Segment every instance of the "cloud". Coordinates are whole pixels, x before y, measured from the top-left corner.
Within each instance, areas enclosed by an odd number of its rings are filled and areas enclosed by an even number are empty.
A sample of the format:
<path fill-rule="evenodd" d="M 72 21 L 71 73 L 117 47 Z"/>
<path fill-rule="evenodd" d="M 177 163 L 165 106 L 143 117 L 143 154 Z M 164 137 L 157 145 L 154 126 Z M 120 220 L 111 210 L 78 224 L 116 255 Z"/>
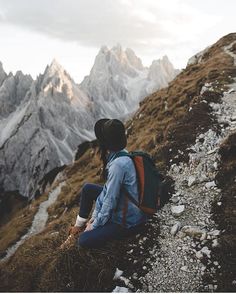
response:
<path fill-rule="evenodd" d="M 39 0 L 7 0 L 0 0 L 0 18 L 2 22 L 8 23 L 23 27 L 66 41 L 74 41 L 84 46 L 100 47 L 103 44 L 112 45 L 118 42 L 125 45 L 142 50 L 147 50 L 150 45 L 160 48 L 167 43 L 178 43 L 183 39 L 192 43 L 196 36 L 215 24 L 218 20 L 216 17 L 199 11 L 188 5 L 188 1 L 174 0 L 157 1 L 155 0 Z"/>

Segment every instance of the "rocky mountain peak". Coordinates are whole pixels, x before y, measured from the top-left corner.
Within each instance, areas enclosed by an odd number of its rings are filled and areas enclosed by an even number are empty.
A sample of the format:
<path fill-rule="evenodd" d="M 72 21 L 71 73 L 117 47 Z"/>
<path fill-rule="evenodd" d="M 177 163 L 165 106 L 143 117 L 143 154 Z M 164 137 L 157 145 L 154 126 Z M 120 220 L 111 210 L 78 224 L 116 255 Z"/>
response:
<path fill-rule="evenodd" d="M 37 80 L 37 88 L 41 91 L 48 92 L 46 91 L 51 90 L 62 93 L 65 93 L 70 99 L 72 94 L 71 94 L 73 86 L 75 83 L 71 77 L 65 70 L 58 62 L 55 58 L 53 60 L 50 65 L 47 66 L 45 70 L 43 75 L 39 76 Z"/>
<path fill-rule="evenodd" d="M 139 70 L 143 70 L 144 68 L 144 67 L 140 58 L 136 56 L 135 52 L 132 49 L 128 48 L 125 50 L 126 56 L 130 64 L 134 67 Z"/>
<path fill-rule="evenodd" d="M 161 58 L 162 59 L 154 60 L 149 68 L 148 77 L 149 80 L 154 82 L 155 85 L 152 91 L 156 90 L 157 88 L 156 89 L 157 86 L 160 87 L 160 85 L 167 86 L 170 81 L 176 76 L 179 71 L 177 71 L 175 70 L 173 65 L 169 60 L 169 59 L 166 55 Z"/>
<path fill-rule="evenodd" d="M 118 55 L 123 53 L 123 51 L 122 47 L 120 43 L 117 43 L 116 45 L 111 48 L 111 51 L 117 54 Z"/>
<path fill-rule="evenodd" d="M 2 62 L 0 62 L 0 86 L 1 86 L 3 82 L 7 76 L 7 75 L 4 70 L 3 67 Z"/>
<path fill-rule="evenodd" d="M 110 49 L 106 46 L 102 46 L 98 54 L 95 59 L 94 65 L 92 69 L 90 74 L 96 73 L 94 74 L 102 73 L 119 74 L 120 72 L 124 72 L 132 77 L 137 75 L 136 70 L 143 70 L 143 66 L 140 58 L 137 57 L 132 49 L 127 48 L 125 51 L 120 44 L 118 44 Z"/>
<path fill-rule="evenodd" d="M 109 50 L 107 46 L 105 45 L 101 46 L 101 47 L 98 54 L 106 54 Z"/>
<path fill-rule="evenodd" d="M 126 117 L 138 107 L 140 101 L 148 94 L 159 88 L 167 86 L 168 82 L 174 78 L 177 73 L 173 66 L 169 61 L 167 57 L 163 57 L 163 60 L 154 62 L 150 69 L 150 74 L 147 68 L 144 67 L 141 60 L 132 49 L 128 48 L 124 50 L 120 44 L 118 44 L 110 49 L 103 45 L 95 59 L 95 61 L 89 76 L 85 77 L 81 85 L 82 90 L 90 97 L 92 101 L 99 104 L 102 114 L 107 116 L 122 117 Z"/>
<path fill-rule="evenodd" d="M 24 75 L 21 71 L 17 71 L 15 75 L 11 72 L 7 75 L 4 71 L 2 65 L 2 63 L 0 63 L 0 119 L 8 117 L 9 114 L 16 110 L 16 109 L 21 103 L 24 99 L 32 84 L 33 80 L 31 76 L 29 75 Z"/>
<path fill-rule="evenodd" d="M 54 58 L 51 63 L 51 64 L 46 67 L 44 74 L 45 76 L 52 77 L 56 75 L 57 76 L 62 76 L 66 74 L 68 75 L 62 65 Z"/>

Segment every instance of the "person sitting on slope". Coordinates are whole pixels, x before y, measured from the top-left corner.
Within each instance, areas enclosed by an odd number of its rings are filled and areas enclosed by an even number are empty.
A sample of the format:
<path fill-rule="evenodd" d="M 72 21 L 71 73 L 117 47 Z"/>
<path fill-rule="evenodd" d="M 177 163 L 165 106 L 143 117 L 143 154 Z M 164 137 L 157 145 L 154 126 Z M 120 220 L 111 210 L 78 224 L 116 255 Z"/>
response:
<path fill-rule="evenodd" d="M 78 245 L 87 248 L 98 248 L 104 246 L 107 241 L 124 238 L 138 233 L 142 230 L 143 224 L 148 220 L 147 215 L 143 212 L 135 205 L 125 197 L 122 187 L 128 192 L 138 201 L 138 185 L 135 167 L 131 158 L 127 156 L 115 157 L 120 151 L 127 152 L 125 148 L 127 144 L 127 140 L 125 132 L 125 128 L 122 122 L 116 119 L 101 119 L 95 123 L 94 131 L 100 145 L 100 153 L 103 164 L 103 174 L 106 181 L 104 186 L 88 183 L 83 186 L 80 197 L 80 209 L 74 227 L 71 228 L 69 237 L 61 246 L 62 249 L 66 248 L 78 238 Z M 94 201 L 96 202 L 92 217 L 88 220 L 90 213 L 91 213 Z"/>

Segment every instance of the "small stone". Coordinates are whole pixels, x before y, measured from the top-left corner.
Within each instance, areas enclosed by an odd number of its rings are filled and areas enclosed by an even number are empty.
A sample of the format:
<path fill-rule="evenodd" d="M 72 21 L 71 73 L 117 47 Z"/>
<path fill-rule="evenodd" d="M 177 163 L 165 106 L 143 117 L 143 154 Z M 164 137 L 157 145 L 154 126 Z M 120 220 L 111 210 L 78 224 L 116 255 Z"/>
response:
<path fill-rule="evenodd" d="M 179 231 L 177 235 L 177 236 L 182 239 L 187 235 L 181 231 Z"/>
<path fill-rule="evenodd" d="M 113 280 L 117 280 L 118 279 L 122 276 L 123 272 L 123 271 L 118 269 L 117 267 L 114 275 Z"/>
<path fill-rule="evenodd" d="M 217 162 L 214 162 L 213 166 L 216 171 L 218 167 L 218 166 Z"/>
<path fill-rule="evenodd" d="M 179 197 L 175 197 L 177 196 L 171 198 L 171 202 L 175 204 L 179 202 Z"/>
<path fill-rule="evenodd" d="M 188 186 L 190 187 L 194 184 L 196 183 L 196 177 L 192 176 L 191 175 L 188 179 Z"/>
<path fill-rule="evenodd" d="M 200 241 L 202 241 L 206 240 L 207 236 L 207 233 L 205 232 L 203 232 L 202 237 L 201 235 Z"/>
<path fill-rule="evenodd" d="M 220 234 L 220 230 L 215 230 L 210 232 L 209 231 L 209 235 L 214 236 L 219 236 Z"/>
<path fill-rule="evenodd" d="M 202 139 L 206 136 L 204 134 L 200 134 L 199 137 L 199 139 Z"/>
<path fill-rule="evenodd" d="M 143 266 L 143 270 L 146 270 L 148 268 L 145 266 Z"/>
<path fill-rule="evenodd" d="M 212 182 L 207 182 L 205 185 L 205 186 L 207 189 L 211 189 L 212 187 L 216 187 L 215 181 L 210 181 Z"/>
<path fill-rule="evenodd" d="M 177 232 L 178 232 L 181 227 L 181 223 L 180 222 L 176 222 L 172 227 L 170 232 L 171 234 L 171 235 L 175 236 Z"/>
<path fill-rule="evenodd" d="M 148 291 L 151 292 L 153 292 L 153 287 L 149 285 L 148 287 Z"/>
<path fill-rule="evenodd" d="M 183 271 L 188 272 L 188 267 L 186 266 L 182 266 L 180 269 Z"/>
<path fill-rule="evenodd" d="M 202 255 L 201 251 L 197 251 L 196 254 L 196 256 L 199 260 L 203 258 L 203 253 Z"/>
<path fill-rule="evenodd" d="M 214 286 L 211 284 L 209 285 L 208 286 L 209 290 L 214 290 Z"/>
<path fill-rule="evenodd" d="M 199 227 L 193 226 L 185 226 L 182 228 L 182 232 L 183 232 L 188 236 L 197 238 L 201 238 L 202 236 L 205 232 L 200 229 Z"/>
<path fill-rule="evenodd" d="M 171 211 L 174 216 L 179 216 L 183 213 L 185 209 L 185 205 L 179 205 L 175 206 L 171 206 Z"/>
<path fill-rule="evenodd" d="M 203 254 L 209 258 L 210 258 L 211 253 L 211 249 L 210 251 L 209 248 L 206 246 L 202 248 L 201 251 Z"/>
<path fill-rule="evenodd" d="M 208 155 L 212 154 L 216 152 L 218 148 L 214 148 L 214 149 L 208 151 L 207 153 Z"/>
<path fill-rule="evenodd" d="M 128 293 L 129 291 L 129 289 L 124 287 L 116 286 L 114 290 L 111 292 L 124 293 Z"/>
<path fill-rule="evenodd" d="M 135 279 L 139 278 L 138 277 L 138 274 L 136 273 L 135 273 L 131 276 Z"/>
<path fill-rule="evenodd" d="M 128 278 L 122 276 L 121 275 L 119 279 L 124 282 L 126 286 L 130 286 L 131 283 L 130 282 Z"/>

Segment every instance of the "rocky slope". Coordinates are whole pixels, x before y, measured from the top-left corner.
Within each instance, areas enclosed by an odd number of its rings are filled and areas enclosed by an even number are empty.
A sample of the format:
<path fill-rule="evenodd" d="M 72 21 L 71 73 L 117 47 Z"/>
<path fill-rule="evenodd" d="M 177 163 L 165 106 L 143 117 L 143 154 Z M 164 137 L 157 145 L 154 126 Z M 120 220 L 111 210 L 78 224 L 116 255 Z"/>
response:
<path fill-rule="evenodd" d="M 61 181 L 65 182 L 55 203 L 48 209 L 49 217 L 46 227 L 42 232 L 28 239 L 10 258 L 0 265 L 0 290 L 8 291 L 110 291 L 117 286 L 124 286 L 131 291 L 183 292 L 217 291 L 224 292 L 235 291 L 235 188 L 236 163 L 235 154 L 235 114 L 236 42 L 236 34 L 229 34 L 211 46 L 172 81 L 168 88 L 159 91 L 145 98 L 136 114 L 127 123 L 129 150 L 142 149 L 152 154 L 159 168 L 169 177 L 172 199 L 147 225 L 144 234 L 122 242 L 114 242 L 101 250 L 84 251 L 74 248 L 61 252 L 58 248 L 66 236 L 66 231 L 70 223 L 74 221 L 78 208 L 78 192 L 85 182 L 101 182 L 99 178 L 100 163 L 96 153 L 96 144 L 88 144 L 79 151 L 80 158 L 73 164 L 67 167 L 63 172 L 63 178 L 54 184 L 54 189 Z M 125 272 L 116 280 L 112 280 L 117 267 Z M 1 227 L 0 234 L 6 236 L 7 228 Z M 17 219 L 24 223 L 25 211 Z"/>

